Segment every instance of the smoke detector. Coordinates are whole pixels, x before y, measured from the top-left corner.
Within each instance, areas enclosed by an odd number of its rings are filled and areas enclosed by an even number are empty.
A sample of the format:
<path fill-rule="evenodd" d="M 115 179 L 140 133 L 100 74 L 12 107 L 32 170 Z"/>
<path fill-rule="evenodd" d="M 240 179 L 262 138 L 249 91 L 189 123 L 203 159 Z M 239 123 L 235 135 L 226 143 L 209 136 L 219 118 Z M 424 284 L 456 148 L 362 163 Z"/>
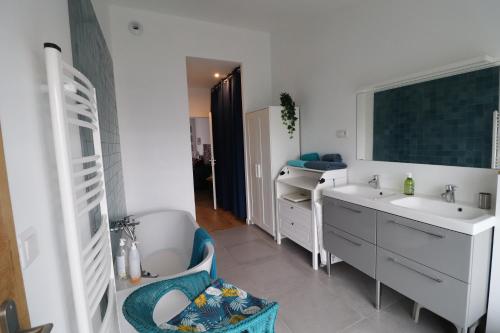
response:
<path fill-rule="evenodd" d="M 134 35 L 141 35 L 143 32 L 143 28 L 142 24 L 136 21 L 133 21 L 129 23 L 128 26 L 129 31 Z"/>

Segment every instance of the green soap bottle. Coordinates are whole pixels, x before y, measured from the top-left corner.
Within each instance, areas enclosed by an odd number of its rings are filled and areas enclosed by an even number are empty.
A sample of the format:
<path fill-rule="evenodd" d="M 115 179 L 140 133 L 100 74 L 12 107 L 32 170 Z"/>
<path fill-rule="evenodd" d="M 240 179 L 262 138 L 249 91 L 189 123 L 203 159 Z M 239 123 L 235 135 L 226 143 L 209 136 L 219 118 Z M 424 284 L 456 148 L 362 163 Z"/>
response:
<path fill-rule="evenodd" d="M 408 172 L 407 177 L 404 182 L 404 194 L 407 195 L 414 195 L 415 185 L 415 183 L 411 173 L 409 173 Z"/>

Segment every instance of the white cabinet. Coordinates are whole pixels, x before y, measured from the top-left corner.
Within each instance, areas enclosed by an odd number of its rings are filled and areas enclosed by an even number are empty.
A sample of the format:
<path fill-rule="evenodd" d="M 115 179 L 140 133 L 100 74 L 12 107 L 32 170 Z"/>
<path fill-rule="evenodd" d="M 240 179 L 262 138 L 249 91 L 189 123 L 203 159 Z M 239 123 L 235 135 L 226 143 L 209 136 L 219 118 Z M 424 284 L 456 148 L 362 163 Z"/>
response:
<path fill-rule="evenodd" d="M 296 122 L 296 129 L 291 139 L 281 119 L 281 106 L 271 106 L 270 107 L 245 114 L 246 136 L 247 169 L 249 201 L 248 213 L 250 221 L 275 237 L 276 231 L 274 193 L 274 182 L 283 165 L 289 160 L 298 158 L 300 154 L 299 127 L 299 121 Z M 296 111 L 298 117 L 299 113 L 298 107 Z"/>
<path fill-rule="evenodd" d="M 275 193 L 277 204 L 277 226 L 276 239 L 279 245 L 282 238 L 288 238 L 298 244 L 312 253 L 312 265 L 313 269 L 317 270 L 319 265 L 318 257 L 322 252 L 324 263 L 328 260 L 322 244 L 322 212 L 321 191 L 339 185 L 347 184 L 347 169 L 323 171 L 289 166 L 283 166 L 276 180 L 276 189 Z M 301 193 L 310 198 L 310 200 L 294 203 L 285 199 L 286 195 Z"/>

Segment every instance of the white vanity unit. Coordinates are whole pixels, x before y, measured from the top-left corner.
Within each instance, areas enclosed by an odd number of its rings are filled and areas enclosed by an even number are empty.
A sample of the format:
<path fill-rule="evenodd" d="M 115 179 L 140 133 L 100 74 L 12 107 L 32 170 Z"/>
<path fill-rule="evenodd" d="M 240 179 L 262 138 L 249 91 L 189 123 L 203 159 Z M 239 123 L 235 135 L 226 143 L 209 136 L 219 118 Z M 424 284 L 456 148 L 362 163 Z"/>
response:
<path fill-rule="evenodd" d="M 276 238 L 279 245 L 282 238 L 288 238 L 311 252 L 312 252 L 312 266 L 316 271 L 318 268 L 318 256 L 322 250 L 320 233 L 322 224 L 321 219 L 321 191 L 335 186 L 346 184 L 347 180 L 347 173 L 346 169 L 324 171 L 290 166 L 284 166 L 280 172 L 276 180 L 276 207 L 277 233 Z M 299 202 L 292 202 L 283 197 L 293 193 L 302 193 L 311 199 Z"/>
<path fill-rule="evenodd" d="M 404 196 L 393 191 L 374 189 L 368 186 L 351 184 L 324 191 L 323 207 L 324 245 L 326 250 L 377 280 L 376 304 L 379 308 L 380 296 L 380 282 L 388 286 L 415 301 L 414 318 L 418 322 L 419 309 L 423 307 L 454 323 L 460 333 L 474 327 L 487 310 L 488 290 L 491 255 L 492 234 L 495 218 L 490 212 L 459 203 L 449 203 L 438 198 L 422 196 Z"/>

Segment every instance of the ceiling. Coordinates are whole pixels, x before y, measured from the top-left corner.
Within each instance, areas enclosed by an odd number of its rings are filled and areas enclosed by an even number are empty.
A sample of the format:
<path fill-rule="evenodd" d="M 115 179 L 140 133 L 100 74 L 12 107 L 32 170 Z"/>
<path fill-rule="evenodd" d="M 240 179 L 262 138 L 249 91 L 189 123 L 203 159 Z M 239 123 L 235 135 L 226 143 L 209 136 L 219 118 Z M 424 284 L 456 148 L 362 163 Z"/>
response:
<path fill-rule="evenodd" d="M 334 11 L 347 6 L 351 6 L 365 0 L 107 0 L 111 3 L 134 8 L 154 11 L 206 21 L 235 26 L 256 30 L 271 32 L 276 26 L 285 27 L 292 23 L 307 23 L 322 17 L 330 17 Z"/>
<path fill-rule="evenodd" d="M 186 64 L 187 62 L 187 75 L 188 87 L 197 88 L 212 88 L 216 84 L 234 69 L 240 65 L 239 63 L 219 60 L 208 59 L 191 57 L 187 57 Z M 215 79 L 214 75 L 215 73 L 219 73 L 220 77 Z"/>

